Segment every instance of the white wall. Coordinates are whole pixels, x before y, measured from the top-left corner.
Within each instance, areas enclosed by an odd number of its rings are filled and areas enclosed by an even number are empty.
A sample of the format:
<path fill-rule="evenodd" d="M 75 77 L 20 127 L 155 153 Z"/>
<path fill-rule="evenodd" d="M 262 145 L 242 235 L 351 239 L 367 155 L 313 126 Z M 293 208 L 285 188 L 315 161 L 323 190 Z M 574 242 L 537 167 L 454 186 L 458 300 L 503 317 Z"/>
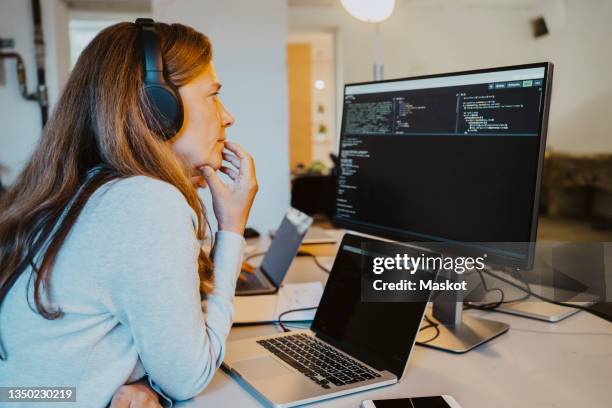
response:
<path fill-rule="evenodd" d="M 612 38 L 612 2 L 607 0 L 398 0 L 395 14 L 381 25 L 381 53 L 386 78 L 400 77 L 533 62 L 550 61 L 555 64 L 555 71 L 548 143 L 549 148 L 578 152 L 612 152 L 612 134 L 608 119 L 612 109 L 612 81 L 609 74 L 612 63 L 612 48 L 609 43 Z M 330 7 L 291 7 L 289 11 L 289 31 L 319 28 L 337 30 L 338 50 L 341 66 L 338 83 L 371 80 L 374 57 L 374 26 L 354 19 L 341 7 L 339 1 Z M 542 14 L 546 17 L 551 32 L 548 36 L 537 39 L 532 37 L 530 20 Z"/>
<path fill-rule="evenodd" d="M 28 158 L 41 133 L 41 119 L 40 110 L 36 102 L 27 101 L 20 96 L 14 60 L 0 61 L 4 64 L 5 82 L 0 88 L 0 162 L 9 168 L 9 173 L 2 177 L 3 182 L 10 183 Z M 54 103 L 68 76 L 68 57 L 69 53 L 67 24 L 68 14 L 66 5 L 61 0 L 46 0 L 41 3 L 47 57 L 46 62 L 46 77 L 50 102 Z M 36 68 L 34 55 L 32 15 L 29 1 L 17 0 L 3 0 L 0 4 L 0 38 L 15 38 L 15 49 L 5 51 L 15 51 L 23 57 L 26 67 L 29 92 L 35 91 L 36 81 Z"/>
<path fill-rule="evenodd" d="M 254 156 L 260 188 L 251 215 L 249 224 L 263 232 L 278 225 L 289 204 L 288 117 L 286 71 L 287 11 L 286 0 L 224 0 L 153 0 L 152 5 L 153 18 L 166 22 L 179 22 L 193 27 L 209 36 L 213 45 L 214 60 L 219 78 L 223 85 L 221 96 L 224 103 L 237 119 L 236 123 L 228 132 L 228 138 L 242 144 Z"/>
<path fill-rule="evenodd" d="M 70 68 L 74 67 L 78 58 L 87 45 L 104 29 L 114 24 L 127 21 L 132 22 L 141 17 L 151 17 L 150 10 L 128 11 L 101 11 L 70 9 L 69 14 L 70 59 Z"/>

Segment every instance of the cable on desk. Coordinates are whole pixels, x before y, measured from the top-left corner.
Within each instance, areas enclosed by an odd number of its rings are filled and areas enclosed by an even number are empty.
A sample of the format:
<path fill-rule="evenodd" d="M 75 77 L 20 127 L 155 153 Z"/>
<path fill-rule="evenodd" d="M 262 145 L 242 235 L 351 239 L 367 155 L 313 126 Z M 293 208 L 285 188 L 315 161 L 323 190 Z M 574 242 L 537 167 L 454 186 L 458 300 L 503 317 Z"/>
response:
<path fill-rule="evenodd" d="M 316 255 L 313 254 L 309 252 L 303 251 L 299 251 L 297 255 L 298 256 L 306 256 L 311 257 L 317 266 L 319 268 L 326 273 L 330 274 L 330 270 L 326 268 L 321 264 Z M 251 259 L 256 257 L 265 255 L 267 253 L 265 252 L 259 252 L 248 255 L 244 260 L 245 262 Z"/>
<path fill-rule="evenodd" d="M 287 314 L 295 312 L 304 311 L 314 310 L 317 309 L 317 306 L 313 307 L 306 307 L 302 308 L 290 309 L 285 311 L 280 314 L 277 321 L 273 321 L 272 323 L 279 324 L 283 332 L 290 332 L 291 330 L 286 327 L 283 323 L 282 321 L 282 317 Z"/>
<path fill-rule="evenodd" d="M 522 301 L 528 299 L 530 296 L 526 288 L 519 288 L 526 293 L 522 296 L 514 299 L 504 300 L 505 294 L 502 288 L 495 288 L 489 289 L 484 278 L 482 271 L 477 271 L 486 293 L 489 293 L 496 290 L 500 292 L 500 300 L 496 301 L 497 302 L 484 303 L 464 302 L 464 310 L 474 309 L 479 310 L 490 311 L 495 309 L 504 304 L 512 303 Z M 520 277 L 514 276 L 517 280 L 521 280 Z M 513 276 L 515 271 L 512 270 Z"/>
<path fill-rule="evenodd" d="M 310 328 L 311 321 L 306 322 L 306 321 L 302 322 L 287 323 L 289 322 L 282 323 L 288 328 L 291 329 L 305 330 Z"/>
<path fill-rule="evenodd" d="M 419 332 L 433 327 L 434 328 L 436 332 L 431 338 L 421 342 L 419 342 L 418 341 L 414 344 L 421 345 L 425 345 L 431 342 L 437 338 L 439 337 L 440 333 L 439 324 L 433 321 L 426 315 L 424 315 L 424 319 L 427 321 L 428 325 L 424 326 L 419 329 Z"/>
<path fill-rule="evenodd" d="M 521 290 L 527 292 L 528 297 L 532 296 L 543 301 L 560 306 L 563 306 L 580 310 L 586 311 L 592 314 L 605 320 L 610 321 L 610 317 L 606 314 L 593 309 L 589 307 L 565 302 L 561 302 L 553 300 L 535 293 L 531 289 L 528 283 L 519 274 L 519 278 L 526 287 L 522 287 L 515 283 L 503 277 L 498 275 L 487 269 L 486 268 L 483 272 L 503 282 Z"/>
<path fill-rule="evenodd" d="M 500 298 L 497 302 L 487 303 L 489 304 L 480 305 L 480 307 L 487 309 L 494 309 L 498 307 L 504 303 L 505 295 L 503 290 L 497 287 L 489 289 L 485 279 L 483 275 L 482 271 L 478 270 L 477 272 L 483 285 L 484 290 L 487 294 L 496 291 L 500 292 Z"/>
<path fill-rule="evenodd" d="M 317 256 L 309 252 L 303 251 L 299 251 L 297 255 L 298 256 L 307 256 L 311 257 L 317 266 L 319 268 L 326 273 L 329 274 L 331 271 L 322 265 L 318 259 Z"/>

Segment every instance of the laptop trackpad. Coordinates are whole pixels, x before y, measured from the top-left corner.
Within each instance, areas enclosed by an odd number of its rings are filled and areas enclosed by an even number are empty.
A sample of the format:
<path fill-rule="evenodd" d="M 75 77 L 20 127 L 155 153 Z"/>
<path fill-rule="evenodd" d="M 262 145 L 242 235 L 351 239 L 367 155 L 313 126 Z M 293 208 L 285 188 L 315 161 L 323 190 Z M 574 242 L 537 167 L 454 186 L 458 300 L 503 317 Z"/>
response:
<path fill-rule="evenodd" d="M 266 356 L 264 357 L 251 359 L 238 362 L 234 364 L 234 369 L 240 373 L 244 377 L 254 380 L 269 378 L 290 374 L 293 372 L 284 366 L 274 358 L 270 356 Z"/>

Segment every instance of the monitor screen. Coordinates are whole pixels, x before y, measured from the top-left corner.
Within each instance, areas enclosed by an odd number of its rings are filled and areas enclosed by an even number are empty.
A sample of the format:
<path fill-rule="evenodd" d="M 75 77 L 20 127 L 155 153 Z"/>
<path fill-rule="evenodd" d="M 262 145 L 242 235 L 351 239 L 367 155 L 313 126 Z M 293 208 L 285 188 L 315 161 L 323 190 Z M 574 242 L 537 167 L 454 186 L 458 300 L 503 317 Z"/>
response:
<path fill-rule="evenodd" d="M 535 240 L 540 177 L 544 151 L 552 64 L 543 63 L 529 65 L 377 82 L 346 85 L 340 143 L 335 223 L 345 228 L 403 241 L 427 241 L 461 243 L 528 243 Z M 504 258 L 525 268 L 532 261 L 531 246 L 513 246 L 511 251 L 500 251 Z"/>
<path fill-rule="evenodd" d="M 374 257 L 379 255 L 371 250 L 372 246 L 382 245 L 382 241 L 350 234 L 346 234 L 343 239 L 325 288 L 312 325 L 310 329 L 324 340 L 379 370 L 385 369 L 401 377 L 405 366 L 419 330 L 431 291 L 421 291 L 418 297 L 409 302 L 362 302 L 362 287 L 363 269 L 370 266 Z M 404 251 L 399 244 L 385 243 L 385 253 L 400 252 Z M 435 279 L 435 273 L 418 272 L 413 279 Z"/>

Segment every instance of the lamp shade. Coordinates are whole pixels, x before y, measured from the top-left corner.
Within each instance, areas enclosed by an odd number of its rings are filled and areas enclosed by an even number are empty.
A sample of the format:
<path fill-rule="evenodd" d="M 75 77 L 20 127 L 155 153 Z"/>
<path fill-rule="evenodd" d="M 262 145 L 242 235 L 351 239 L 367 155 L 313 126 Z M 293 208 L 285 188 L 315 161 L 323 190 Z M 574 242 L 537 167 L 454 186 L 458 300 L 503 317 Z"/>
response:
<path fill-rule="evenodd" d="M 395 0 L 341 0 L 341 3 L 347 12 L 359 20 L 372 23 L 378 23 L 384 21 L 392 15 L 395 5 Z"/>

